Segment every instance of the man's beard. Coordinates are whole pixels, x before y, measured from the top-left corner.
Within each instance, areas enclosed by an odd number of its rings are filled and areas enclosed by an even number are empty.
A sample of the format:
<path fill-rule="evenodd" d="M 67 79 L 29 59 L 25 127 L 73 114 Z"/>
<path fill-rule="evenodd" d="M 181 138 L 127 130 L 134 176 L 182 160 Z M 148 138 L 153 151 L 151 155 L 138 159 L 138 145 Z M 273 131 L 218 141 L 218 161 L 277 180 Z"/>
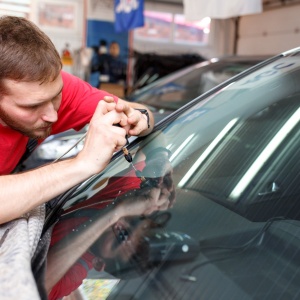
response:
<path fill-rule="evenodd" d="M 21 133 L 22 134 L 31 138 L 43 139 L 47 137 L 51 134 L 51 125 L 52 123 L 47 122 L 40 126 L 35 128 L 31 128 L 31 129 L 26 128 L 13 119 L 2 109 L 1 104 L 0 106 L 0 119 L 10 128 Z M 37 130 L 42 130 L 40 129 L 43 128 L 43 133 L 39 134 L 33 133 Z M 46 130 L 43 127 L 46 127 L 49 126 Z"/>

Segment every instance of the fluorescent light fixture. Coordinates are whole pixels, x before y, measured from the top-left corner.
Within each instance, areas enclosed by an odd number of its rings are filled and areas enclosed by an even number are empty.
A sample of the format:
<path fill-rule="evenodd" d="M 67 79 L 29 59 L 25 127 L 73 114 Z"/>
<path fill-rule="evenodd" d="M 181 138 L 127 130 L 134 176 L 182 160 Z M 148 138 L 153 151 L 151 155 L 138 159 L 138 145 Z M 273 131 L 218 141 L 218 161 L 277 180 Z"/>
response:
<path fill-rule="evenodd" d="M 171 156 L 169 160 L 170 160 L 171 163 L 176 156 L 177 158 L 177 156 L 186 146 L 191 140 L 194 136 L 196 134 L 193 134 L 189 136 Z"/>
<path fill-rule="evenodd" d="M 217 136 L 206 149 L 201 155 L 178 184 L 178 187 L 183 187 L 190 178 L 212 151 L 216 146 L 231 129 L 236 123 L 238 120 L 238 118 L 234 118 L 236 119 L 231 120 Z"/>
<path fill-rule="evenodd" d="M 0 3 L 0 10 L 4 10 L 16 12 L 18 13 L 19 12 L 28 13 L 30 12 L 30 8 L 28 6 L 12 5 L 8 4 L 4 4 Z"/>
<path fill-rule="evenodd" d="M 31 4 L 31 0 L 1 0 L 0 3 L 15 4 L 23 5 L 27 5 L 29 6 Z"/>
<path fill-rule="evenodd" d="M 2 10 L 0 8 L 0 13 L 1 17 L 3 15 L 11 15 L 19 17 L 26 17 L 26 13 L 12 11 Z"/>
<path fill-rule="evenodd" d="M 296 111 L 289 119 L 273 138 L 261 153 L 236 186 L 231 193 L 228 200 L 235 202 L 259 171 L 267 160 L 274 152 L 277 148 L 282 142 L 289 132 L 296 126 L 300 119 L 300 107 Z"/>
<path fill-rule="evenodd" d="M 209 60 L 213 63 L 218 62 L 220 60 L 217 58 L 212 58 Z"/>

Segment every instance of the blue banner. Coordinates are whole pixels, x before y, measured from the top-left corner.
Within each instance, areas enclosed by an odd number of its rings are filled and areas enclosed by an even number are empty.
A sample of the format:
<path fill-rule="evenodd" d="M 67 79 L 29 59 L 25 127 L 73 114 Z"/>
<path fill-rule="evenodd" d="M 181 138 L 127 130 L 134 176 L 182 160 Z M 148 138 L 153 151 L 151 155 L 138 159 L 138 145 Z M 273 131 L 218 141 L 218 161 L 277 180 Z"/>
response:
<path fill-rule="evenodd" d="M 144 17 L 143 13 L 144 7 L 144 0 L 115 0 L 114 11 L 115 9 L 115 28 L 116 32 L 128 31 L 128 30 L 144 26 Z"/>

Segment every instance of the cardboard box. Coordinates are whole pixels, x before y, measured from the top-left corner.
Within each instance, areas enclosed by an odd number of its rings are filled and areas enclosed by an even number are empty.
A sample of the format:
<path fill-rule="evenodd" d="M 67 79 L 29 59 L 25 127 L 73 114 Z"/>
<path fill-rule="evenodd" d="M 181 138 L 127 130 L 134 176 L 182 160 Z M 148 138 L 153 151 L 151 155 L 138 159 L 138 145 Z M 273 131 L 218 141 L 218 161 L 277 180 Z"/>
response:
<path fill-rule="evenodd" d="M 125 95 L 124 88 L 124 86 L 120 84 L 108 83 L 101 83 L 100 87 L 98 87 L 102 90 L 107 91 L 107 92 L 112 94 L 120 98 L 124 99 Z"/>

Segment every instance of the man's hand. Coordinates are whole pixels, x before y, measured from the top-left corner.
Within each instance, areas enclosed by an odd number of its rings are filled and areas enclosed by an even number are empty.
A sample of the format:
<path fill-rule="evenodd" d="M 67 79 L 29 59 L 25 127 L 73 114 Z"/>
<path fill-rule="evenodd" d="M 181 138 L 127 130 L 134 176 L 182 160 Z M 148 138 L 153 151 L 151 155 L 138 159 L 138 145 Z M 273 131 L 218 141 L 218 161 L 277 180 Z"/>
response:
<path fill-rule="evenodd" d="M 153 186 L 161 189 L 162 193 L 168 194 L 168 201 L 166 209 L 172 207 L 175 201 L 175 189 L 173 181 L 173 168 L 167 157 L 162 154 L 158 155 L 146 160 L 146 165 L 142 172 L 142 176 L 145 176 L 146 182 L 141 184 L 143 186 Z"/>
<path fill-rule="evenodd" d="M 170 163 L 164 162 L 162 166 L 162 160 L 158 160 L 153 164 L 157 163 L 157 166 L 151 165 L 145 167 L 142 173 L 147 176 L 146 180 L 150 180 L 150 184 L 141 185 L 140 189 L 129 191 L 116 199 L 117 205 L 117 209 L 120 209 L 119 217 L 142 215 L 149 215 L 155 211 L 166 210 L 172 207 L 175 201 L 175 189 L 172 176 L 173 170 Z M 154 169 L 156 174 L 153 173 Z"/>
<path fill-rule="evenodd" d="M 122 120 L 127 118 L 125 114 L 121 111 L 116 111 L 116 104 L 113 102 L 100 101 L 92 118 L 89 127 L 82 151 L 78 154 L 77 159 L 82 160 L 85 164 L 85 168 L 91 168 L 96 173 L 104 169 L 112 157 L 113 153 L 121 149 L 126 143 L 126 131 L 124 128 L 114 125 L 122 123 Z"/>
<path fill-rule="evenodd" d="M 130 191 L 116 199 L 117 203 L 116 211 L 119 218 L 133 216 L 148 215 L 156 211 L 165 210 L 170 207 L 170 200 L 171 192 L 167 188 L 163 187 L 149 187 L 141 189 L 132 191 Z"/>
<path fill-rule="evenodd" d="M 120 126 L 125 129 L 127 134 L 131 136 L 145 135 L 151 132 L 154 122 L 152 113 L 148 110 L 149 118 L 150 128 L 148 128 L 148 123 L 147 116 L 143 114 L 139 111 L 134 108 L 144 109 L 148 109 L 145 106 L 132 102 L 128 102 L 119 98 L 115 108 L 117 112 L 124 113 L 125 116 L 120 120 Z M 114 99 L 109 96 L 104 97 L 105 102 L 109 103 L 113 103 Z"/>

